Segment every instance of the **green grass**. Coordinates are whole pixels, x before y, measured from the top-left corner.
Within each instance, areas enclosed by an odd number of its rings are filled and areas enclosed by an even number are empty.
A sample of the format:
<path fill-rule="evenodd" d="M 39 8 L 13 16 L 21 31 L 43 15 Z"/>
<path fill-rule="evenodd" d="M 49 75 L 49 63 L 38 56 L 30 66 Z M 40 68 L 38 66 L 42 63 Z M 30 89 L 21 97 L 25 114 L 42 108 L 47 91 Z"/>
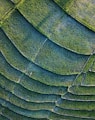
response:
<path fill-rule="evenodd" d="M 92 0 L 87 1 L 87 0 L 82 1 L 74 0 L 11 0 L 1 0 L 0 15 L 0 120 L 50 120 L 95 120 L 95 78 L 95 57 L 94 53 L 95 45 L 95 31 L 94 33 L 95 27 L 94 19 L 95 7 L 95 2 Z"/>

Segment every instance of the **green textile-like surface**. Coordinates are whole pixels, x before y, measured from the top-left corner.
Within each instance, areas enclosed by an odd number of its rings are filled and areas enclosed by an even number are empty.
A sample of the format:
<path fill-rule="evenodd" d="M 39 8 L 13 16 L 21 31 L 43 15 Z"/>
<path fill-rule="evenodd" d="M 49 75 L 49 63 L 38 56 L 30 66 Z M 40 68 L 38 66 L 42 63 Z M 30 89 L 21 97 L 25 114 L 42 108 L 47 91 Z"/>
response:
<path fill-rule="evenodd" d="M 0 120 L 95 120 L 95 1 L 93 0 L 0 0 Z"/>

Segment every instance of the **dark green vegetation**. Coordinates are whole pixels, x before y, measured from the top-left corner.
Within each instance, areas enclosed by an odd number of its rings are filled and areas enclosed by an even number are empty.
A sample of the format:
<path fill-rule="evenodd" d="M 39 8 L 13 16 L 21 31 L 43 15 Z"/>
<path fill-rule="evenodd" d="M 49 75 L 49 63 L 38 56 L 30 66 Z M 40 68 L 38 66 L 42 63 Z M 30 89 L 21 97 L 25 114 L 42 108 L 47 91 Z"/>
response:
<path fill-rule="evenodd" d="M 95 120 L 95 14 L 95 0 L 0 0 L 0 120 Z"/>

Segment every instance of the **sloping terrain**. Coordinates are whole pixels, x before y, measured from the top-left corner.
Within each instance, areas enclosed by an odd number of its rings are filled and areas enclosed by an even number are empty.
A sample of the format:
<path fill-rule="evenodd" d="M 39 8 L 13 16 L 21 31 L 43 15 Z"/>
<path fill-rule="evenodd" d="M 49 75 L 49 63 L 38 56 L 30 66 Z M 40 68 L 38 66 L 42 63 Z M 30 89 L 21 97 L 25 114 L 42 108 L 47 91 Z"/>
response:
<path fill-rule="evenodd" d="M 0 0 L 0 120 L 95 120 L 95 21 L 95 0 L 31 0 Z"/>

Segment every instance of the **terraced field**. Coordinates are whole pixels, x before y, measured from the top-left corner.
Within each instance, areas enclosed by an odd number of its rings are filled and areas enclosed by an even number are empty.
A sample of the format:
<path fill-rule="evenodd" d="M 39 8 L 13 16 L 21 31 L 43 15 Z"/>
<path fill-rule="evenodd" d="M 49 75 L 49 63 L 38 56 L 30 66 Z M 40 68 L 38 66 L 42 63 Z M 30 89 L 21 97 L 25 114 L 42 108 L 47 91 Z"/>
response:
<path fill-rule="evenodd" d="M 95 120 L 95 0 L 0 0 L 0 120 Z"/>

